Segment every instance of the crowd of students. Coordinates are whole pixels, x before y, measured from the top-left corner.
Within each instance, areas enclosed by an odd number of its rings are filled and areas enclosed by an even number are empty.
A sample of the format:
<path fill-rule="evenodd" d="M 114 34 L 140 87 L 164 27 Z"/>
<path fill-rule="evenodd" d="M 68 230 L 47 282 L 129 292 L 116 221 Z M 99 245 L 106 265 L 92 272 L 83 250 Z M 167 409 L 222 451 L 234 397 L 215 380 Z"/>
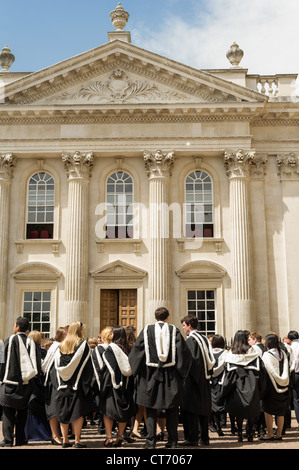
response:
<path fill-rule="evenodd" d="M 290 409 L 294 409 L 299 424 L 299 333 L 291 330 L 281 343 L 276 332 L 271 332 L 263 339 L 258 333 L 238 330 L 229 349 L 221 335 L 215 334 L 208 338 L 197 331 L 198 321 L 196 317 L 188 315 L 180 320 L 186 339 L 177 327 L 169 322 L 169 312 L 164 307 L 155 311 L 155 321 L 143 329 L 137 336 L 135 327 L 107 326 L 97 338 L 85 338 L 85 327 L 80 321 L 58 329 L 55 336 L 42 345 L 40 332 L 29 332 L 29 322 L 24 316 L 17 318 L 12 335 L 0 346 L 0 399 L 3 440 L 0 447 L 25 445 L 30 440 L 50 440 L 54 446 L 82 448 L 87 446 L 80 438 L 86 417 L 97 417 L 105 435 L 104 447 L 120 447 L 125 440 L 141 438 L 141 421 L 146 431 L 144 448 L 154 449 L 158 439 L 163 439 L 166 426 L 168 439 L 164 447 L 169 448 L 209 445 L 209 430 L 215 430 L 219 436 L 223 435 L 223 424 L 229 415 L 232 431 L 241 443 L 245 437 L 250 443 L 258 433 L 258 438 L 266 441 L 281 440 L 290 419 Z M 180 418 L 183 425 L 184 440 L 179 442 L 178 427 Z"/>

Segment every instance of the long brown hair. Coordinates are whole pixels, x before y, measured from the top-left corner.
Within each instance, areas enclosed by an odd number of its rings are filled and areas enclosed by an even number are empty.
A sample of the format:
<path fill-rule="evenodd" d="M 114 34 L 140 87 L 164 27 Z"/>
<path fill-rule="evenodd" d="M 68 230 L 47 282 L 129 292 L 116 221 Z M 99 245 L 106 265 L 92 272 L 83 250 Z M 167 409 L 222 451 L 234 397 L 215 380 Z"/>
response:
<path fill-rule="evenodd" d="M 75 352 L 75 349 L 78 344 L 84 339 L 84 331 L 85 325 L 78 321 L 72 323 L 71 324 L 68 329 L 68 332 L 64 340 L 60 343 L 59 347 L 62 354 L 71 354 Z"/>

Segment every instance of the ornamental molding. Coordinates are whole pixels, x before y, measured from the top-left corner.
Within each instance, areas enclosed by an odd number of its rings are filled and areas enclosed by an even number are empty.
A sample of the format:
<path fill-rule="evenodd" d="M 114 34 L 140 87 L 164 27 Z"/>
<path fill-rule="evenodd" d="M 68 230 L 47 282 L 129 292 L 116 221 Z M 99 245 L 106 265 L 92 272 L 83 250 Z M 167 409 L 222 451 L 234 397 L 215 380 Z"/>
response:
<path fill-rule="evenodd" d="M 247 178 L 251 176 L 259 177 L 265 175 L 265 167 L 267 162 L 267 158 L 263 156 L 256 155 L 255 151 L 251 150 L 247 151 L 240 149 L 236 151 L 226 151 L 224 155 L 224 164 L 226 168 L 228 177 L 231 178 Z"/>
<path fill-rule="evenodd" d="M 106 81 L 95 81 L 84 85 L 75 91 L 67 91 L 52 99 L 53 101 L 64 102 L 63 101 L 81 103 L 91 102 L 95 104 L 108 103 L 115 104 L 143 102 L 180 101 L 186 101 L 186 96 L 174 90 L 163 90 L 158 87 L 156 83 L 145 81 L 138 79 L 132 79 L 121 69 L 115 69 L 110 75 Z"/>
<path fill-rule="evenodd" d="M 145 109 L 140 112 L 134 112 L 134 110 L 125 110 L 121 111 L 118 109 L 106 111 L 108 109 L 93 112 L 91 109 L 89 113 L 80 113 L 76 110 L 71 109 L 58 111 L 49 115 L 31 116 L 22 116 L 0 117 L 0 125 L 43 125 L 62 124 L 66 125 L 77 124 L 117 124 L 156 123 L 181 123 L 214 122 L 246 122 L 250 121 L 250 116 L 246 115 L 230 115 L 202 113 L 186 113 L 183 109 L 182 114 L 176 114 L 178 110 Z M 49 111 L 45 110 L 46 114 Z"/>
<path fill-rule="evenodd" d="M 0 155 L 0 180 L 3 180 L 10 181 L 12 177 L 12 173 L 14 168 L 16 164 L 16 157 L 12 154 L 11 153 L 7 153 L 7 154 Z"/>
<path fill-rule="evenodd" d="M 299 177 L 299 157 L 293 153 L 288 153 L 290 154 L 282 154 L 277 156 L 276 158 L 276 162 L 278 169 L 278 173 L 282 180 L 283 179 L 298 179 Z"/>
<path fill-rule="evenodd" d="M 94 162 L 94 158 L 93 153 L 82 154 L 78 150 L 72 155 L 64 153 L 62 155 L 62 159 L 65 168 L 67 172 L 68 179 L 89 179 L 92 171 Z"/>
<path fill-rule="evenodd" d="M 154 153 L 144 152 L 144 159 L 146 170 L 147 175 L 149 179 L 154 178 L 160 177 L 165 177 L 167 178 L 171 176 L 172 168 L 174 164 L 174 151 L 168 152 L 163 152 L 159 150 Z"/>

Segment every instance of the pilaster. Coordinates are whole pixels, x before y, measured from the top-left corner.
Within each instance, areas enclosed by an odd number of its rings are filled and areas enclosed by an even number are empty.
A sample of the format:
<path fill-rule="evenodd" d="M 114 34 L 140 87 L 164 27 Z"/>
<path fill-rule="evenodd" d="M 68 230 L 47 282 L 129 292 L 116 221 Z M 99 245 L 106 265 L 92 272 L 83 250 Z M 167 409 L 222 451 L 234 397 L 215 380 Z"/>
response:
<path fill-rule="evenodd" d="M 0 257 L 1 261 L 0 266 L 0 332 L 3 333 L 4 319 L 6 308 L 7 275 L 8 255 L 8 246 L 9 224 L 10 191 L 11 181 L 13 169 L 16 164 L 16 157 L 11 154 L 0 155 Z"/>

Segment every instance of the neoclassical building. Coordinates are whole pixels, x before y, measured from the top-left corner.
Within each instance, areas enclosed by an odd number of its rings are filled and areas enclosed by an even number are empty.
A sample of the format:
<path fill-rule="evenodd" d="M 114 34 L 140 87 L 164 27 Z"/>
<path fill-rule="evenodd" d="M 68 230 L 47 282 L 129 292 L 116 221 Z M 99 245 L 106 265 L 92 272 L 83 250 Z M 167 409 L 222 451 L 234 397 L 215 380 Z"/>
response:
<path fill-rule="evenodd" d="M 167 306 L 171 313 L 170 321 L 180 327 L 180 319 L 189 312 L 199 317 L 199 330 L 206 334 L 217 332 L 230 339 L 238 328 L 257 329 L 263 334 L 275 329 L 282 337 L 291 329 L 299 329 L 299 243 L 299 103 L 295 87 L 296 74 L 252 75 L 239 65 L 244 53 L 235 42 L 227 52 L 228 69 L 199 70 L 140 48 L 131 43 L 130 31 L 124 30 L 129 16 L 120 4 L 110 14 L 115 31 L 108 32 L 108 43 L 35 73 L 10 72 L 14 57 L 7 46 L 0 55 L 1 102 L 0 107 L 0 338 L 9 335 L 16 317 L 23 314 L 30 319 L 31 327 L 53 336 L 57 328 L 77 319 L 87 324 L 87 335 L 97 335 L 106 324 L 136 325 L 138 331 L 152 319 L 156 306 Z"/>

